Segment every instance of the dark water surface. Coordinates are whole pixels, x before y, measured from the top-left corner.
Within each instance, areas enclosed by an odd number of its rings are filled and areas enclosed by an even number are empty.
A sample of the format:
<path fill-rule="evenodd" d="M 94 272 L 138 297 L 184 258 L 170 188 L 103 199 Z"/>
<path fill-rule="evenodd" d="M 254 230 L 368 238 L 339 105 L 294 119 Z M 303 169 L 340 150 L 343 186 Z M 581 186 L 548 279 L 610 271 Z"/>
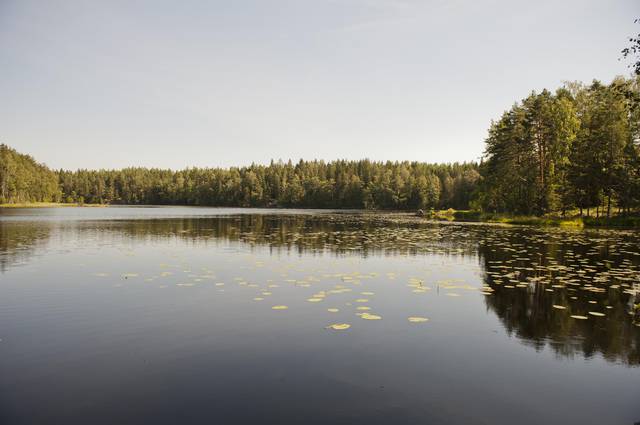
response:
<path fill-rule="evenodd" d="M 194 208 L 120 208 L 0 209 L 0 424 L 435 424 L 635 424 L 640 418 L 640 317 L 634 316 L 634 304 L 640 303 L 640 233 L 631 231 L 593 231 L 428 223 L 405 217 L 301 211 Z M 350 324 L 344 331 L 326 328 L 333 324 Z M 427 322 L 409 322 L 410 317 L 428 318 Z"/>

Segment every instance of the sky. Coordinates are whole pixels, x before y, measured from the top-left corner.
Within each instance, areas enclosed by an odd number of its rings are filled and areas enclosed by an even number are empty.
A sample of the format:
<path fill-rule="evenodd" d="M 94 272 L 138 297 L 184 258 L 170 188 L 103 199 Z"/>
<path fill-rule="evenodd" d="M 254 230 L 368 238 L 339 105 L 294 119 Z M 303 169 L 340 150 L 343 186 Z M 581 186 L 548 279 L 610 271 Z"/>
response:
<path fill-rule="evenodd" d="M 141 166 L 169 168 L 238 166 L 275 160 L 326 159 L 418 160 L 432 163 L 479 160 L 490 121 L 534 90 L 555 89 L 565 81 L 610 80 L 617 75 L 631 75 L 627 62 L 618 60 L 629 36 L 640 32 L 633 19 L 640 16 L 640 0 L 235 0 L 231 1 L 93 0 L 0 0 L 0 141 L 54 168 L 115 168 Z"/>

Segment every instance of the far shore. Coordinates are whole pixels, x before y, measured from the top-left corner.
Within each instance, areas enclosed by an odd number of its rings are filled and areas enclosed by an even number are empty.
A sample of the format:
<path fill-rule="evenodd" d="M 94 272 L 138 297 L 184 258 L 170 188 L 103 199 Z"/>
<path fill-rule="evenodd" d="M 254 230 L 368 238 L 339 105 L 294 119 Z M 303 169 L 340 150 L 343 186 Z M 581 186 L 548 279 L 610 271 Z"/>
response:
<path fill-rule="evenodd" d="M 46 208 L 69 207 L 107 207 L 109 204 L 90 204 L 68 203 L 44 202 L 26 202 L 24 203 L 6 203 L 0 204 L 0 208 Z"/>

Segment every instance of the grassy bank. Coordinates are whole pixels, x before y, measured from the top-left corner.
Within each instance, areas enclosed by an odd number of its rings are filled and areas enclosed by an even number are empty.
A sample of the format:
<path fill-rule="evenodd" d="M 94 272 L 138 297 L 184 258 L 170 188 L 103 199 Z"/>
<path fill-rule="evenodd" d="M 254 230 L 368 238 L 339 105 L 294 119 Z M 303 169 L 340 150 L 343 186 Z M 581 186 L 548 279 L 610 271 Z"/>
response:
<path fill-rule="evenodd" d="M 450 210 L 435 211 L 431 214 L 431 218 L 442 220 L 465 222 L 480 222 L 499 223 L 519 225 L 553 226 L 562 227 L 609 227 L 632 228 L 640 228 L 640 216 L 630 216 L 616 215 L 609 218 L 605 217 L 601 217 L 559 216 L 550 215 L 544 216 L 524 216 L 490 213 L 486 213 L 478 211 L 460 211 Z"/>
<path fill-rule="evenodd" d="M 0 204 L 0 208 L 40 208 L 63 207 L 105 207 L 108 205 L 102 204 L 89 204 L 67 203 L 43 202 L 28 202 L 24 203 L 8 203 Z"/>
<path fill-rule="evenodd" d="M 593 217 L 584 217 L 583 219 L 585 226 L 592 227 L 617 227 L 636 228 L 640 228 L 640 216 L 614 216 L 607 219 L 606 217 L 595 218 Z"/>

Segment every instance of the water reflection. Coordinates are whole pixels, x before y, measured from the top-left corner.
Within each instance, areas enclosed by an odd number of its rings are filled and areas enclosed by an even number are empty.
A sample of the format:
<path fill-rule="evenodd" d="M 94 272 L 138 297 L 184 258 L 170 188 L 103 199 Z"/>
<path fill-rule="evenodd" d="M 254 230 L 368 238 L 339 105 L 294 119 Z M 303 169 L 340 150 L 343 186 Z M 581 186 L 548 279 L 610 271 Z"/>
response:
<path fill-rule="evenodd" d="M 23 249 L 39 250 L 45 248 L 39 241 L 55 233 L 57 243 L 81 238 L 98 242 L 111 241 L 114 237 L 135 239 L 140 242 L 160 242 L 177 239 L 203 245 L 220 243 L 237 242 L 253 245 L 265 245 L 278 252 L 356 254 L 366 257 L 370 255 L 413 255 L 433 253 L 477 256 L 476 243 L 468 226 L 455 225 L 435 226 L 415 223 L 395 222 L 368 216 L 328 214 L 315 216 L 250 215 L 218 217 L 140 220 L 122 220 L 100 221 L 16 223 L 0 221 L 3 240 L 6 246 L 0 252 L 8 266 L 17 242 Z"/>
<path fill-rule="evenodd" d="M 483 262 L 485 283 L 492 288 L 493 295 L 486 297 L 486 304 L 501 319 L 509 333 L 540 350 L 549 345 L 559 356 L 573 357 L 578 353 L 589 358 L 600 352 L 606 359 L 631 364 L 640 364 L 640 333 L 634 305 L 640 302 L 638 282 L 638 252 L 637 235 L 631 232 L 572 232 L 511 229 L 486 232 L 478 245 L 478 251 Z M 572 315 L 588 317 L 590 320 L 576 320 Z"/>
<path fill-rule="evenodd" d="M 8 223 L 0 221 L 0 272 L 5 273 L 10 267 L 27 262 L 36 254 L 46 249 L 51 235 L 51 226 L 37 223 Z"/>
<path fill-rule="evenodd" d="M 0 222 L 0 268 L 3 273 L 28 261 L 31 256 L 44 254 L 48 251 L 131 241 L 138 243 L 158 244 L 176 240 L 203 247 L 227 244 L 243 244 L 281 254 L 350 256 L 429 256 L 460 257 L 477 264 L 486 291 L 485 302 L 489 310 L 495 313 L 509 333 L 539 350 L 549 347 L 561 357 L 601 355 L 609 361 L 635 365 L 640 364 L 640 322 L 634 305 L 640 303 L 640 246 L 638 233 L 624 231 L 574 231 L 470 225 L 424 223 L 412 219 L 348 214 L 295 215 L 245 215 L 215 217 L 118 220 Z M 576 320 L 573 316 L 586 316 L 588 320 Z M 594 316 L 592 312 L 604 314 L 604 317 Z"/>

